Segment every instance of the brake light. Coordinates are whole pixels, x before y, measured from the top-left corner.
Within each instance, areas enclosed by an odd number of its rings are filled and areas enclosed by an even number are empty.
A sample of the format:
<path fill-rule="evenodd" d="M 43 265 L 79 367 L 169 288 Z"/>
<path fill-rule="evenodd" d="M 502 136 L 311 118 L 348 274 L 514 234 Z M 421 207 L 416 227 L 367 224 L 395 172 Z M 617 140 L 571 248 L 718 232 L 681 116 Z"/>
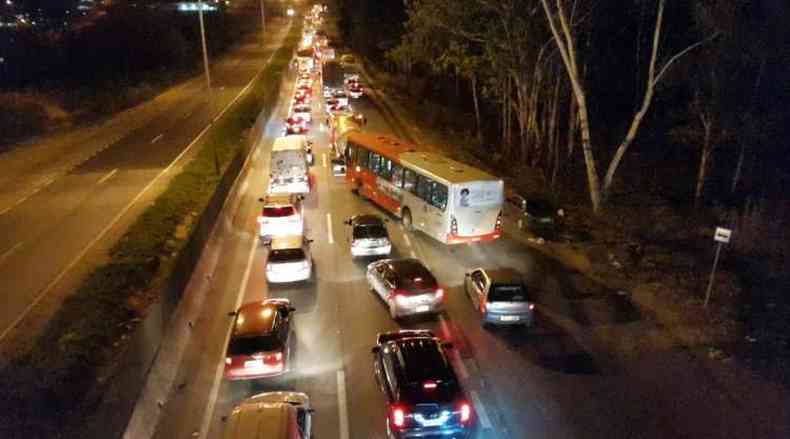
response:
<path fill-rule="evenodd" d="M 471 408 L 468 403 L 462 403 L 460 408 L 460 412 L 461 422 L 467 422 L 470 420 L 471 416 Z"/>
<path fill-rule="evenodd" d="M 444 291 L 442 288 L 438 288 L 435 292 L 435 297 L 437 300 L 441 300 L 444 296 Z"/>
<path fill-rule="evenodd" d="M 497 231 L 501 231 L 502 227 L 502 212 L 500 211 L 498 215 L 496 220 L 496 224 L 495 228 Z"/>
<path fill-rule="evenodd" d="M 398 408 L 397 407 L 393 409 L 391 414 L 393 425 L 397 427 L 401 427 L 404 425 L 405 419 L 405 414 L 403 410 L 404 409 Z"/>
<path fill-rule="evenodd" d="M 281 363 L 283 356 L 282 352 L 277 352 L 277 353 L 265 355 L 263 359 L 266 364 L 276 364 L 274 365 Z"/>
<path fill-rule="evenodd" d="M 437 387 L 437 383 L 432 381 L 425 381 L 427 382 L 423 383 L 423 388 L 426 389 L 436 389 Z"/>
<path fill-rule="evenodd" d="M 451 218 L 451 234 L 456 235 L 458 234 L 458 224 L 457 220 L 454 216 L 452 217 Z"/>
<path fill-rule="evenodd" d="M 531 303 L 530 303 L 528 307 L 530 309 L 528 310 L 533 310 L 535 309 L 535 305 Z"/>

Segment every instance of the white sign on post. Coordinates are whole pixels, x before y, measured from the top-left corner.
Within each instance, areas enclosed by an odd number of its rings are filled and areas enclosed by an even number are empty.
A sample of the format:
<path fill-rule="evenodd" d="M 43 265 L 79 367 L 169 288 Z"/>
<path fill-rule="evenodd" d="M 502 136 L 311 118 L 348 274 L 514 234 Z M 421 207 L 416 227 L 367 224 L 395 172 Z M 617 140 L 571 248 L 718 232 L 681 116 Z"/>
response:
<path fill-rule="evenodd" d="M 730 229 L 723 228 L 718 226 L 715 231 L 714 238 L 715 242 L 729 243 L 731 237 L 731 233 L 732 233 Z"/>

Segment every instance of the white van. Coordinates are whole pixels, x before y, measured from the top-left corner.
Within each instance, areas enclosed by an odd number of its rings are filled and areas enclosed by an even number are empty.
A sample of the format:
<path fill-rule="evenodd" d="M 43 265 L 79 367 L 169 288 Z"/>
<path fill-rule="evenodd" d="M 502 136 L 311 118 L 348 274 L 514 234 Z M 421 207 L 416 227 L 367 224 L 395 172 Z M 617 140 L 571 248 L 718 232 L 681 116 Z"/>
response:
<path fill-rule="evenodd" d="M 309 171 L 309 156 L 310 146 L 305 135 L 292 135 L 275 139 L 271 153 L 270 170 L 269 193 L 293 193 L 302 194 L 310 192 Z"/>
<path fill-rule="evenodd" d="M 282 391 L 261 393 L 243 401 L 233 409 L 231 415 L 227 418 L 223 436 L 224 439 L 311 439 L 311 417 L 313 411 L 310 407 L 309 397 L 305 393 Z"/>

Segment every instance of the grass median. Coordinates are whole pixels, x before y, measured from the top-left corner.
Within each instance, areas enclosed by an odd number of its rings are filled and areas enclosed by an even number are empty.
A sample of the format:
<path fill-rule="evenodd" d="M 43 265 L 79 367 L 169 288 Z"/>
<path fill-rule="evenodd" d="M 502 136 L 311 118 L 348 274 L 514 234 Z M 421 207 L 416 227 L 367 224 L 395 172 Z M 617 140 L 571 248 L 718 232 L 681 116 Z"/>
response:
<path fill-rule="evenodd" d="M 146 304 L 157 300 L 159 292 L 172 274 L 175 258 L 189 240 L 195 220 L 205 208 L 222 177 L 217 168 L 223 171 L 238 152 L 247 148 L 247 133 L 256 117 L 262 110 L 266 116 L 274 109 L 292 54 L 300 35 L 300 27 L 294 26 L 253 87 L 210 130 L 196 155 L 170 183 L 164 192 L 138 217 L 111 251 L 107 262 L 93 271 L 65 302 L 33 342 L 29 353 L 11 363 L 3 373 L 2 379 L 7 383 L 1 403 L 14 408 L 3 417 L 10 417 L 14 426 L 4 423 L 18 434 L 27 429 L 50 431 L 55 426 L 42 424 L 42 419 L 56 420 L 72 414 L 81 405 L 88 389 L 93 387 L 100 371 L 114 356 L 122 340 L 134 329 L 136 321 L 144 315 Z"/>

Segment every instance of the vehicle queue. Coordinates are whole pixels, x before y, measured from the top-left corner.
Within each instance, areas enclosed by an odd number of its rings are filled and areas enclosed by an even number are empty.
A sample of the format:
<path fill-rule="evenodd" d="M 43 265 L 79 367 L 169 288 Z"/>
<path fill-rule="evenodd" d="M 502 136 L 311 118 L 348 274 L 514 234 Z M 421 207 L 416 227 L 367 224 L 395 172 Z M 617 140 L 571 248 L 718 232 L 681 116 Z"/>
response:
<path fill-rule="evenodd" d="M 355 112 L 349 101 L 365 96 L 365 88 L 355 70 L 357 60 L 348 53 L 338 58 L 346 70 L 341 87 L 329 87 L 322 80 L 322 52 L 334 52 L 320 28 L 327 7 L 315 5 L 305 17 L 302 40 L 292 64 L 297 69 L 294 90 L 282 133 L 272 146 L 268 193 L 258 200 L 263 204 L 258 218 L 259 236 L 267 249 L 266 279 L 274 293 L 279 283 L 312 282 L 315 272 L 309 244 L 313 241 L 304 235 L 305 223 L 302 201 L 314 191 L 315 180 L 309 176 L 313 158 L 311 131 L 323 117 L 312 115 L 313 90 L 320 87 L 333 155 L 333 174 L 344 178 L 352 191 L 382 207 L 386 215 L 360 214 L 346 220 L 351 235 L 349 250 L 351 257 L 376 258 L 367 265 L 366 276 L 371 292 L 379 296 L 396 322 L 411 315 L 442 313 L 446 299 L 445 289 L 419 258 L 388 259 L 393 247 L 387 228 L 389 214 L 401 220 L 407 232 L 420 231 L 445 244 L 482 242 L 500 238 L 502 225 L 503 181 L 475 168 L 392 137 L 363 131 L 365 117 Z M 388 416 L 383 422 L 389 438 L 426 437 L 467 438 L 473 430 L 475 418 L 472 405 L 449 360 L 447 350 L 453 347 L 426 330 L 399 330 L 375 335 L 375 344 L 372 348 L 375 378 L 389 403 Z M 272 297 L 262 301 L 244 304 L 236 312 L 226 353 L 224 377 L 228 380 L 264 379 L 289 373 L 292 354 L 291 329 L 296 310 L 287 299 Z M 312 410 L 308 394 L 282 391 L 255 395 L 235 407 L 225 428 L 225 438 L 310 438 Z M 534 305 L 519 274 L 480 267 L 466 274 L 464 289 L 484 324 L 531 325 L 534 321 Z"/>

